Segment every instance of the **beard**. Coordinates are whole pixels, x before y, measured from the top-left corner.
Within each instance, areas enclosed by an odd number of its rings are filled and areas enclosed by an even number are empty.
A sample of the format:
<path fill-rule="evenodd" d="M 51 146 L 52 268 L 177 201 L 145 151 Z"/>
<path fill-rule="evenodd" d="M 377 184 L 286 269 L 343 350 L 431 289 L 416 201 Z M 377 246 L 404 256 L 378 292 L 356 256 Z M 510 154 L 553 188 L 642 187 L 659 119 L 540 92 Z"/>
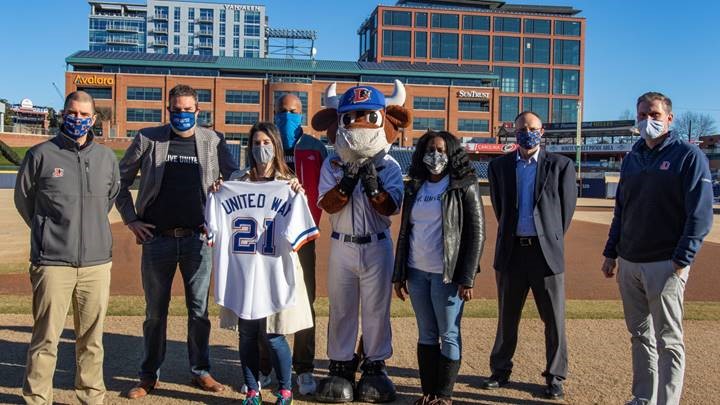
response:
<path fill-rule="evenodd" d="M 349 130 L 339 127 L 336 133 L 335 150 L 342 160 L 347 163 L 362 162 L 375 156 L 382 151 L 388 152 L 391 146 L 387 141 L 386 135 L 383 127 L 379 128 L 356 128 Z"/>

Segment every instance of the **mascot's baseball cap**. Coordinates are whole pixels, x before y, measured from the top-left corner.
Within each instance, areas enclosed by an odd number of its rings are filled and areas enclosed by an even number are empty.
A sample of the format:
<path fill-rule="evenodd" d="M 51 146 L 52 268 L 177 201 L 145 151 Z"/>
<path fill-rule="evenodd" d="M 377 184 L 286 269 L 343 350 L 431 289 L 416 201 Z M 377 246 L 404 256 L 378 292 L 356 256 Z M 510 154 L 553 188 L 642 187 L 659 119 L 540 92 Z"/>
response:
<path fill-rule="evenodd" d="M 357 86 L 349 89 L 343 94 L 339 101 L 338 112 L 343 113 L 350 111 L 361 110 L 380 110 L 385 109 L 386 105 L 385 96 L 376 88 L 369 86 Z"/>

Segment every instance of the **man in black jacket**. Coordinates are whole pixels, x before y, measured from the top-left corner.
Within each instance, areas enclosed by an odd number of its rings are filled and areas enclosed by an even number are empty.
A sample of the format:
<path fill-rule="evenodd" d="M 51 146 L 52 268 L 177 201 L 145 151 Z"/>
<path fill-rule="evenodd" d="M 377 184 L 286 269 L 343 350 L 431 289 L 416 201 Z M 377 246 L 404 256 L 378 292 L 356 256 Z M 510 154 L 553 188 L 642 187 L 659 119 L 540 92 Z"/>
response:
<path fill-rule="evenodd" d="M 106 390 L 103 380 L 103 325 L 109 299 L 112 238 L 108 214 L 119 191 L 119 174 L 117 160 L 110 148 L 94 143 L 91 129 L 96 119 L 95 102 L 87 92 L 79 91 L 68 94 L 63 109 L 63 122 L 59 134 L 52 139 L 35 146 L 27 152 L 18 172 L 14 195 L 15 206 L 23 219 L 31 229 L 31 264 L 29 272 L 33 293 L 33 323 L 32 336 L 28 349 L 26 369 L 22 392 L 26 404 L 52 404 L 52 381 L 57 359 L 57 348 L 70 305 L 73 305 L 76 342 L 76 364 L 75 391 L 79 401 L 86 404 L 102 404 Z"/>
<path fill-rule="evenodd" d="M 556 399 L 564 397 L 562 383 L 567 373 L 567 352 L 564 322 L 564 236 L 569 227 L 576 204 L 576 173 L 572 161 L 566 157 L 545 152 L 539 146 L 543 132 L 541 118 L 535 112 L 525 111 L 518 115 L 515 120 L 516 136 L 519 148 L 516 153 L 509 153 L 492 161 L 488 169 L 492 204 L 498 221 L 498 231 L 494 263 L 498 291 L 499 319 L 495 343 L 490 357 L 491 377 L 481 385 L 486 389 L 494 389 L 507 384 L 513 366 L 512 357 L 516 348 L 519 322 L 528 291 L 532 290 L 538 310 L 545 326 L 547 366 L 543 374 L 546 379 L 545 397 Z"/>

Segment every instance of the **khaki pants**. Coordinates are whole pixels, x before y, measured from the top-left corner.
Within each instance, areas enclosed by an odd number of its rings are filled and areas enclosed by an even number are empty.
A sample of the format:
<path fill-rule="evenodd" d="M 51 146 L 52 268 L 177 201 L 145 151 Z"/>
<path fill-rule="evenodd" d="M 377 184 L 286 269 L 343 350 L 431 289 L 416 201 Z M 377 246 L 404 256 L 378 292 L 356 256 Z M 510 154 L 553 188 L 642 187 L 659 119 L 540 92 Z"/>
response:
<path fill-rule="evenodd" d="M 27 404 L 52 404 L 53 398 L 52 381 L 56 365 L 58 343 L 64 327 L 69 307 L 72 302 L 74 315 L 74 325 L 76 340 L 76 364 L 75 387 L 76 395 L 82 404 L 102 404 L 106 390 L 103 378 L 103 363 L 104 351 L 102 342 L 103 326 L 109 298 L 110 274 L 111 263 L 101 265 L 81 268 L 58 266 L 30 266 L 30 277 L 33 290 L 33 314 L 34 322 L 31 341 L 28 349 L 26 369 L 23 387 L 23 397 Z"/>

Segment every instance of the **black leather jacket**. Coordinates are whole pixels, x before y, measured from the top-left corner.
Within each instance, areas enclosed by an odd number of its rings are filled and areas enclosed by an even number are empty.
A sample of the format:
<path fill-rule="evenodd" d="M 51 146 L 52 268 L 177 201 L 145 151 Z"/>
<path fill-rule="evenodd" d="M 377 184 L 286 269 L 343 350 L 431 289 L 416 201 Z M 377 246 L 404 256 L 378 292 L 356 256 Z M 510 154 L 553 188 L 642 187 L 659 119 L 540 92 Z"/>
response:
<path fill-rule="evenodd" d="M 468 287 L 473 287 L 475 275 L 480 271 L 479 263 L 483 248 L 485 236 L 483 207 L 480 195 L 477 177 L 472 173 L 460 179 L 451 179 L 447 190 L 442 199 L 442 221 L 444 252 L 443 263 L 444 261 L 443 279 L 446 284 L 451 282 Z M 423 182 L 416 180 L 410 180 L 405 187 L 405 192 L 400 231 L 398 236 L 393 279 L 393 283 L 407 280 L 408 261 L 410 250 L 410 236 L 413 224 L 409 221 L 415 200 L 415 196 Z M 428 252 L 429 255 L 437 252 Z"/>

